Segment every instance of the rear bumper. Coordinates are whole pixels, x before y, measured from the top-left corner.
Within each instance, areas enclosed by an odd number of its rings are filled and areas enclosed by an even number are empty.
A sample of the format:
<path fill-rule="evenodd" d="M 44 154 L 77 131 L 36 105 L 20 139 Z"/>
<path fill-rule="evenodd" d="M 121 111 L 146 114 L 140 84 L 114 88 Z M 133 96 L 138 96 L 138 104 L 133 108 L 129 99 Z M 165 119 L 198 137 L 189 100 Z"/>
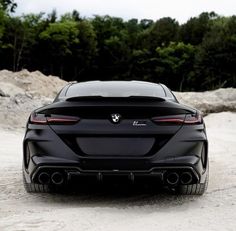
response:
<path fill-rule="evenodd" d="M 108 168 L 85 168 L 80 163 L 70 162 L 66 162 L 61 159 L 50 158 L 50 159 L 34 156 L 31 163 L 30 171 L 26 172 L 25 171 L 26 179 L 29 183 L 39 183 L 39 177 L 41 173 L 47 173 L 51 177 L 55 172 L 60 173 L 63 177 L 63 183 L 69 183 L 75 180 L 85 180 L 92 182 L 101 182 L 105 181 L 109 178 L 112 179 L 116 179 L 118 178 L 128 182 L 137 182 L 141 181 L 148 182 L 149 180 L 165 185 L 169 185 L 167 178 L 169 174 L 175 173 L 178 175 L 179 179 L 177 183 L 172 185 L 182 184 L 180 180 L 183 173 L 189 173 L 192 177 L 191 184 L 199 183 L 204 182 L 205 178 L 205 173 L 202 167 L 201 161 L 198 157 L 194 156 L 190 156 L 178 158 L 167 159 L 164 161 L 159 161 L 159 163 L 149 162 L 147 165 L 143 160 L 143 165 L 139 164 L 135 169 L 134 164 L 130 169 L 127 165 L 127 160 L 122 163 L 120 161 L 120 169 L 118 164 L 112 165 Z M 47 183 L 52 183 L 50 179 Z M 102 160 L 106 162 L 108 160 Z M 112 163 L 115 163 L 114 159 Z"/>
<path fill-rule="evenodd" d="M 78 167 L 66 166 L 39 166 L 32 176 L 33 181 L 37 183 L 37 176 L 42 172 L 48 172 L 51 174 L 54 172 L 61 172 L 64 176 L 66 179 L 66 181 L 70 181 L 73 177 L 82 177 L 91 176 L 95 178 L 99 181 L 102 181 L 104 177 L 109 176 L 124 176 L 131 180 L 131 181 L 135 181 L 135 178 L 146 177 L 152 177 L 157 179 L 163 182 L 164 184 L 164 177 L 167 172 L 178 172 L 176 173 L 180 174 L 183 172 L 189 172 L 193 174 L 194 180 L 196 184 L 199 180 L 199 176 L 197 172 L 196 172 L 194 168 L 186 166 L 171 166 L 155 167 L 151 169 L 147 170 L 116 170 L 118 169 L 110 170 L 84 170 Z"/>
<path fill-rule="evenodd" d="M 157 179 L 164 184 L 166 175 L 171 172 L 176 172 L 180 175 L 186 171 L 191 173 L 194 180 L 192 183 L 203 183 L 205 180 L 205 171 L 202 160 L 203 149 L 205 149 L 206 159 L 208 155 L 208 149 L 206 133 L 202 125 L 190 126 L 183 126 L 180 131 L 176 133 L 172 139 L 158 151 L 152 155 L 142 156 L 111 156 L 86 156 L 78 154 L 64 142 L 61 139 L 49 126 L 42 126 L 38 127 L 30 124 L 31 128 L 27 130 L 23 146 L 24 156 L 23 167 L 27 183 L 38 183 L 38 176 L 43 171 L 48 172 L 50 177 L 55 172 L 59 172 L 63 174 L 65 181 L 68 182 L 74 177 L 78 177 L 82 176 L 89 177 L 91 176 L 97 180 L 101 180 L 107 176 L 124 176 L 132 181 L 142 177 L 147 178 L 152 178 Z"/>

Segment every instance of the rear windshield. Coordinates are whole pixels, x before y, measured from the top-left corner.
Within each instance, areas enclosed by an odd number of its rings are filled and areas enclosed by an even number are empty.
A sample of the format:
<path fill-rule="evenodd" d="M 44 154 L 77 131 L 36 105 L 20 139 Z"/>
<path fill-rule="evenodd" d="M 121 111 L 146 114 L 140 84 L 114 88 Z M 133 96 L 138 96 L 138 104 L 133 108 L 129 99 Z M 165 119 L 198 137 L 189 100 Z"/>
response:
<path fill-rule="evenodd" d="M 70 98 L 71 97 L 95 96 L 110 97 L 127 97 L 134 96 L 155 97 L 162 97 L 160 98 L 166 97 L 165 93 L 162 87 L 158 84 L 151 83 L 145 82 L 130 81 L 130 82 L 117 81 L 107 82 L 97 81 L 93 81 L 91 82 L 87 82 L 74 84 L 70 86 L 68 90 L 67 89 L 66 97 Z"/>

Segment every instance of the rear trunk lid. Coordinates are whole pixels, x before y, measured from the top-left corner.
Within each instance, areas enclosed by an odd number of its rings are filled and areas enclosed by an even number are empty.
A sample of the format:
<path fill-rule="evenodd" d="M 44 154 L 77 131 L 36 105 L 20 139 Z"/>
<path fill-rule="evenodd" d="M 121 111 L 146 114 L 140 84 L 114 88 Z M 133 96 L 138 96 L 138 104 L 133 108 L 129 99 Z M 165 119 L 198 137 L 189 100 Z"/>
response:
<path fill-rule="evenodd" d="M 67 116 L 80 117 L 80 122 L 73 124 L 51 124 L 50 126 L 61 139 L 75 152 L 82 157 L 141 157 L 153 155 L 161 149 L 181 127 L 182 123 L 176 124 L 167 124 L 161 125 L 154 122 L 152 118 L 161 118 L 167 116 L 178 116 L 183 119 L 187 113 L 194 113 L 190 108 L 181 106 L 177 103 L 160 99 L 140 98 L 139 100 L 131 98 L 118 98 L 114 99 L 94 98 L 80 99 L 55 103 L 47 107 L 42 108 L 38 113 L 46 114 L 49 118 L 60 115 Z"/>

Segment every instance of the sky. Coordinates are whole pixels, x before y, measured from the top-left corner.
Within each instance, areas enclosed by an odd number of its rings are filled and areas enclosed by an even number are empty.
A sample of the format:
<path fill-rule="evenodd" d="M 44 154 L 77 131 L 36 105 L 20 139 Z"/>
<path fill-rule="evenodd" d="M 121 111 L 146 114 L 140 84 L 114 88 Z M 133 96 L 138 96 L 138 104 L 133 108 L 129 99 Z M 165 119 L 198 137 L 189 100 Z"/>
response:
<path fill-rule="evenodd" d="M 142 19 L 151 19 L 156 20 L 163 17 L 171 17 L 177 19 L 180 23 L 184 23 L 190 18 L 198 15 L 203 12 L 209 12 L 214 11 L 220 15 L 227 16 L 236 15 L 236 0 L 15 0 L 18 5 L 16 12 L 17 16 L 23 13 L 36 13 L 43 12 L 50 13 L 53 9 L 57 10 L 58 14 L 63 14 L 67 12 L 72 12 L 73 8 L 79 11 L 82 17 L 91 17 L 94 15 L 108 15 L 116 17 L 121 17 L 126 20 L 133 18 Z"/>

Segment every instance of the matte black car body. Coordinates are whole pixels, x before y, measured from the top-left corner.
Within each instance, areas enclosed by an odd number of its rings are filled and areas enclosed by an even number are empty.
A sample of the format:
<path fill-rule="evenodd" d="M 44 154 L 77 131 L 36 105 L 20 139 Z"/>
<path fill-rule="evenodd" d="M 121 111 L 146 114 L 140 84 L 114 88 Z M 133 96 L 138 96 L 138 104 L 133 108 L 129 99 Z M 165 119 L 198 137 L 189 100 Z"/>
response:
<path fill-rule="evenodd" d="M 90 181 L 104 181 L 109 178 L 123 177 L 123 179 L 132 182 L 137 182 L 142 179 L 152 179 L 152 181 L 168 187 L 180 193 L 187 194 L 203 194 L 207 187 L 208 175 L 208 144 L 204 122 L 199 112 L 195 109 L 179 104 L 172 92 L 165 85 L 138 81 L 93 81 L 89 82 L 69 84 L 62 89 L 52 104 L 33 111 L 28 121 L 23 146 L 23 175 L 26 191 L 31 192 L 47 192 L 58 186 L 64 186 L 70 183 L 79 184 L 79 179 L 85 178 Z"/>

